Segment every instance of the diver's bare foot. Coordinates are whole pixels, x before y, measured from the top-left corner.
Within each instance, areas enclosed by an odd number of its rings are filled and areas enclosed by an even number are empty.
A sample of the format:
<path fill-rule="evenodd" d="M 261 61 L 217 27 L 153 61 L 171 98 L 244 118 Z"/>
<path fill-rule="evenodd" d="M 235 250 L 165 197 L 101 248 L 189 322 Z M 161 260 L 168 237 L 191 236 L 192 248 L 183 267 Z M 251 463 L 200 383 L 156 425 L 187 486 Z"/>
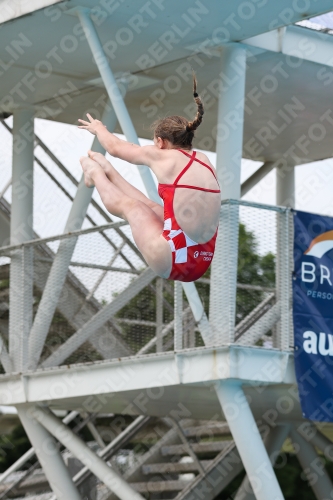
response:
<path fill-rule="evenodd" d="M 88 157 L 82 157 L 81 156 L 80 161 L 84 175 L 84 181 L 86 186 L 89 187 L 94 187 L 94 184 L 92 176 L 94 171 L 101 168 L 99 164 L 95 161 Z"/>
<path fill-rule="evenodd" d="M 101 168 L 105 171 L 105 173 L 112 175 L 114 168 L 111 163 L 107 160 L 103 154 L 89 150 L 88 153 L 89 158 L 90 158 L 99 164 Z"/>

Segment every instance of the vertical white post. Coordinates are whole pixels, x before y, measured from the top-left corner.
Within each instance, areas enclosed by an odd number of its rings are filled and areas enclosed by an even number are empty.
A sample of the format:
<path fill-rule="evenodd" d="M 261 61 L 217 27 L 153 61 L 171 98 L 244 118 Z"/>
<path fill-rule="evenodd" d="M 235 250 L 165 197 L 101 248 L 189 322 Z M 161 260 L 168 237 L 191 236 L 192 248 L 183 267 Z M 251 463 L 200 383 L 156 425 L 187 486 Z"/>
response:
<path fill-rule="evenodd" d="M 34 321 L 30 334 L 29 347 L 29 365 L 30 369 L 36 368 L 46 339 L 59 298 L 61 294 L 68 270 L 69 265 L 77 242 L 77 237 L 61 240 L 56 256 L 52 265 Z M 80 229 L 85 218 L 88 207 L 92 196 L 93 190 L 86 187 L 84 183 L 84 177 L 82 175 L 64 230 L 65 233 Z M 103 122 L 109 130 L 114 130 L 117 120 L 114 111 L 109 106 L 105 110 L 103 116 Z M 105 154 L 105 151 L 95 137 L 92 147 L 92 150 Z"/>
<path fill-rule="evenodd" d="M 281 305 L 281 318 L 276 327 L 273 342 L 274 347 L 284 350 L 288 350 L 291 343 L 292 325 L 292 311 L 291 307 L 292 287 L 292 270 L 293 266 L 292 243 L 292 215 L 290 210 L 277 214 L 277 247 L 276 270 L 276 290 L 277 300 Z M 294 208 L 295 202 L 295 181 L 294 166 L 289 166 L 276 169 L 276 205 Z"/>
<path fill-rule="evenodd" d="M 162 335 L 163 325 L 163 278 L 157 278 L 156 281 L 156 352 L 163 352 L 163 339 Z"/>
<path fill-rule="evenodd" d="M 295 166 L 291 165 L 276 168 L 276 204 L 279 206 L 284 206 L 294 208 L 295 204 Z"/>
<path fill-rule="evenodd" d="M 183 307 L 183 290 L 181 282 L 175 280 L 174 285 L 174 351 L 178 351 L 182 350 L 183 346 L 183 323 L 182 319 Z"/>
<path fill-rule="evenodd" d="M 317 454 L 312 444 L 307 441 L 302 437 L 301 437 L 296 428 L 292 428 L 290 436 L 292 440 L 297 456 L 311 487 L 317 499 L 320 500 L 332 498 L 333 485 L 330 478 L 325 470 L 321 459 Z"/>
<path fill-rule="evenodd" d="M 56 496 L 57 500 L 81 500 L 79 493 L 61 456 L 56 442 L 52 436 L 33 416 L 29 405 L 23 405 L 17 407 L 18 414 L 30 440 L 51 487 Z"/>
<path fill-rule="evenodd" d="M 21 109 L 14 112 L 13 135 L 12 186 L 12 197 L 10 231 L 10 244 L 16 244 L 33 239 L 33 175 L 34 153 L 34 111 Z M 11 254 L 10 278 L 9 354 L 13 371 L 22 371 L 28 368 L 28 342 L 32 319 L 33 291 L 33 248 L 25 248 Z"/>
<path fill-rule="evenodd" d="M 249 405 L 239 381 L 228 380 L 226 381 L 221 381 L 216 386 L 216 392 L 222 408 L 225 417 L 227 421 L 254 493 L 257 500 L 283 500 L 283 495 L 276 477 L 271 463 Z"/>
<path fill-rule="evenodd" d="M 241 185 L 240 181 L 243 135 L 244 107 L 245 78 L 246 74 L 246 53 L 245 48 L 237 44 L 231 44 L 222 48 L 217 130 L 216 146 L 217 160 L 216 166 L 218 179 L 221 187 L 222 199 L 240 199 Z M 238 248 L 238 206 L 234 204 L 221 206 L 220 224 L 215 254 L 211 269 L 210 302 L 209 320 L 212 327 L 216 345 L 234 342 Z"/>

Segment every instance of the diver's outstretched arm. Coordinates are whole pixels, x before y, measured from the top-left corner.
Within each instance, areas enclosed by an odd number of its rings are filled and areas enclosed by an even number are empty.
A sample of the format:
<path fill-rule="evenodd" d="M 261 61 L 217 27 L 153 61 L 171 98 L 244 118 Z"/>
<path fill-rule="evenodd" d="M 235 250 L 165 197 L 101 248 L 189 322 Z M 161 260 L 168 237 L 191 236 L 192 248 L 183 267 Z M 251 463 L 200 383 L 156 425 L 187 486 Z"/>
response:
<path fill-rule="evenodd" d="M 110 132 L 106 128 L 101 121 L 94 119 L 91 115 L 87 113 L 88 121 L 80 119 L 78 120 L 81 124 L 79 128 L 87 130 L 94 135 L 96 135 L 100 143 L 107 152 L 111 155 L 136 165 L 147 165 L 149 168 L 161 159 L 161 154 L 160 149 L 155 146 L 140 146 L 120 139 Z"/>

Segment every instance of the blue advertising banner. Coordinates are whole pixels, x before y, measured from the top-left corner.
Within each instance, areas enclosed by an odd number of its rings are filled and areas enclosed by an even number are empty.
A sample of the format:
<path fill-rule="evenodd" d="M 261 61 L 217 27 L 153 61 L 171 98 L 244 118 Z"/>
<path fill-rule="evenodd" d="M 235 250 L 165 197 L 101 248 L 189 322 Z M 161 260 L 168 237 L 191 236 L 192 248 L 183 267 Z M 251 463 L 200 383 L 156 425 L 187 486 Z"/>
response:
<path fill-rule="evenodd" d="M 297 211 L 294 215 L 294 268 L 293 291 L 293 313 L 295 348 L 295 367 L 303 415 L 309 419 L 319 421 L 333 421 L 333 218 Z"/>

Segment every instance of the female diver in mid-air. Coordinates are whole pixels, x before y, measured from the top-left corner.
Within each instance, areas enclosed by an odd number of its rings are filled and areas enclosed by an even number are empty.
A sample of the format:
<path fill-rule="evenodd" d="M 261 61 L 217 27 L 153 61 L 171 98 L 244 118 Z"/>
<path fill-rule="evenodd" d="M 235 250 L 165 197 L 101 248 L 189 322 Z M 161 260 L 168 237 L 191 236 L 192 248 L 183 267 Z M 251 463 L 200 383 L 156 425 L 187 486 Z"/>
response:
<path fill-rule="evenodd" d="M 155 122 L 152 126 L 154 133 L 154 145 L 142 147 L 122 140 L 107 131 L 104 125 L 87 114 L 89 122 L 80 119 L 81 127 L 96 135 L 103 148 L 111 155 L 136 165 L 147 165 L 155 174 L 159 182 L 158 191 L 164 202 L 164 208 L 151 200 L 124 179 L 105 158 L 102 154 L 89 151 L 88 156 L 80 159 L 85 178 L 85 182 L 88 187 L 96 186 L 103 202 L 109 212 L 128 221 L 136 244 L 147 263 L 157 275 L 167 279 L 183 281 L 193 281 L 201 277 L 209 267 L 214 253 L 219 217 L 221 197 L 215 172 L 206 155 L 200 152 L 192 151 L 192 143 L 194 132 L 201 123 L 204 112 L 202 102 L 196 91 L 196 81 L 194 76 L 194 87 L 193 94 L 197 107 L 196 118 L 191 122 L 180 116 L 170 116 Z"/>

